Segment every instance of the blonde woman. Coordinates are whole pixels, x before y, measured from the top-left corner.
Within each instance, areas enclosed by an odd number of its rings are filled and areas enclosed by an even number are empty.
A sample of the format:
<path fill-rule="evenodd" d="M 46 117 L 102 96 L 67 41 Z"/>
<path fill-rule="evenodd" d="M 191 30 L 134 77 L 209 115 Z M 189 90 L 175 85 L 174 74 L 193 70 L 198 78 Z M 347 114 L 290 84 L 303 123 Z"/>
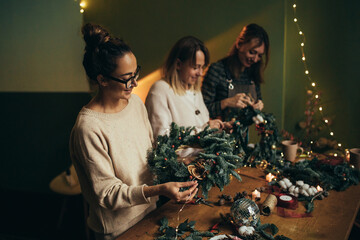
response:
<path fill-rule="evenodd" d="M 145 103 L 148 113 L 150 122 L 155 136 L 166 134 L 170 128 L 170 124 L 174 121 L 177 125 L 187 127 L 194 126 L 197 131 L 202 131 L 208 124 L 212 128 L 222 129 L 230 124 L 225 124 L 219 119 L 209 120 L 209 113 L 204 103 L 201 91 L 201 77 L 204 69 L 209 63 L 209 53 L 203 42 L 196 38 L 191 36 L 187 36 L 182 38 L 174 45 L 169 54 L 163 68 L 164 74 L 164 78 L 154 83 L 149 92 Z"/>

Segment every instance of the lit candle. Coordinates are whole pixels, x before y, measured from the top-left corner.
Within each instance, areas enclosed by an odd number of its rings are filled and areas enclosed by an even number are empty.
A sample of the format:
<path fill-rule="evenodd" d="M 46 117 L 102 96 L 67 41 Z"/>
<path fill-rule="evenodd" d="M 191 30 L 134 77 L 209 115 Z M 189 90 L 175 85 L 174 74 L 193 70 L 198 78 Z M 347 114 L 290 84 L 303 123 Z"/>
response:
<path fill-rule="evenodd" d="M 252 199 L 253 201 L 257 199 L 255 198 L 260 198 L 261 194 L 260 196 L 260 192 L 255 189 L 256 190 L 252 192 Z"/>
<path fill-rule="evenodd" d="M 266 180 L 267 182 L 271 182 L 275 176 L 270 173 L 266 175 Z"/>
<path fill-rule="evenodd" d="M 319 192 L 323 191 L 323 187 L 322 189 L 318 184 L 317 189 L 318 193 Z"/>
<path fill-rule="evenodd" d="M 345 157 L 347 162 L 351 161 L 350 160 L 350 153 L 348 149 L 345 149 Z"/>

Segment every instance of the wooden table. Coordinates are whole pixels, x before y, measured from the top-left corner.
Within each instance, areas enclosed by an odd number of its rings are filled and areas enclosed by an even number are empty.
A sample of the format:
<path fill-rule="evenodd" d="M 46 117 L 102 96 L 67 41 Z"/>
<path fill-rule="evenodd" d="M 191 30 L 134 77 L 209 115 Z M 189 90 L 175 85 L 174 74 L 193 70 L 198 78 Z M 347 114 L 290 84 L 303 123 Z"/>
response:
<path fill-rule="evenodd" d="M 353 186 L 342 192 L 330 191 L 330 196 L 322 200 L 315 200 L 315 207 L 312 213 L 313 217 L 301 218 L 285 218 L 278 216 L 276 210 L 269 216 L 261 216 L 261 223 L 274 223 L 279 229 L 278 234 L 283 235 L 295 240 L 298 239 L 316 240 L 323 239 L 333 239 L 335 240 L 348 239 L 357 213 L 359 208 L 360 198 L 360 185 Z M 117 239 L 153 239 L 157 236 L 159 225 L 159 220 L 164 217 L 168 218 L 170 226 L 176 227 L 178 223 L 178 211 L 183 205 L 170 201 L 148 215 L 141 221 L 126 232 Z M 198 205 L 186 204 L 183 210 L 180 214 L 180 223 L 187 219 L 196 221 L 195 228 L 200 231 L 207 230 L 216 223 L 221 221 L 220 213 L 226 214 L 230 212 L 231 203 L 228 203 L 223 206 L 217 206 L 211 207 L 204 205 Z M 226 194 L 234 196 L 236 192 L 241 192 L 245 190 L 250 193 L 257 187 L 266 186 L 264 171 L 254 168 L 241 168 L 240 173 L 243 182 L 239 182 L 234 178 L 230 184 L 221 193 L 217 187 L 210 190 L 209 195 L 209 201 L 217 202 L 220 194 Z M 231 226 L 220 226 L 221 233 L 233 233 Z M 298 209 L 288 211 L 295 211 L 301 213 L 305 213 L 305 208 L 300 201 Z M 260 203 L 266 199 L 267 194 L 262 193 Z"/>

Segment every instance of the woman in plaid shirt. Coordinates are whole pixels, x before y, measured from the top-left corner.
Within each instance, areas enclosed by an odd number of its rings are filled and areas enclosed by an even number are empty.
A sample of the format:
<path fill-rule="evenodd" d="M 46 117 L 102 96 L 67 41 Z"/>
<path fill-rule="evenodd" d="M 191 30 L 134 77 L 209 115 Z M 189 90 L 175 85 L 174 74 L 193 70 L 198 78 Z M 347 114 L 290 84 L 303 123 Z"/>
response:
<path fill-rule="evenodd" d="M 211 118 L 217 118 L 221 117 L 224 121 L 227 118 L 230 108 L 244 108 L 249 105 L 257 109 L 262 110 L 264 106 L 261 95 L 260 84 L 264 82 L 264 72 L 269 60 L 269 48 L 270 48 L 268 35 L 262 27 L 256 24 L 249 24 L 243 28 L 230 50 L 229 55 L 215 63 L 211 64 L 204 78 L 202 89 L 203 97 Z"/>

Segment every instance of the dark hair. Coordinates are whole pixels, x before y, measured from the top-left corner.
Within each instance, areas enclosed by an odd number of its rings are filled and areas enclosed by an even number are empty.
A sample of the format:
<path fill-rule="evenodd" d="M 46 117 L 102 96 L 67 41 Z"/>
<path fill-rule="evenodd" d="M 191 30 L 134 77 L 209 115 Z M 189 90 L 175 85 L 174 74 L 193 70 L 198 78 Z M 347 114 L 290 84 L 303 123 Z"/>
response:
<path fill-rule="evenodd" d="M 82 27 L 82 32 L 84 40 L 86 44 L 85 48 L 85 52 L 83 60 L 83 65 L 85 69 L 86 73 L 90 80 L 97 83 L 97 76 L 100 74 L 105 75 L 103 76 L 109 75 L 114 72 L 117 66 L 116 59 L 123 56 L 127 53 L 131 52 L 130 48 L 125 42 L 120 39 L 111 37 L 108 31 L 99 25 L 88 23 Z"/>
<path fill-rule="evenodd" d="M 234 69 L 239 67 L 234 65 L 239 63 L 235 61 L 230 60 L 236 58 L 237 58 L 238 51 L 238 47 L 249 42 L 253 39 L 258 39 L 259 41 L 257 46 L 261 46 L 264 42 L 265 53 L 264 51 L 265 61 L 262 59 L 250 67 L 251 73 L 253 77 L 255 82 L 259 84 L 264 82 L 264 71 L 269 61 L 270 53 L 270 44 L 268 35 L 266 31 L 260 26 L 254 23 L 253 23 L 244 27 L 238 36 L 236 40 L 231 48 L 229 52 L 228 62 L 230 70 L 235 76 Z"/>
<path fill-rule="evenodd" d="M 164 78 L 175 91 L 176 92 L 181 94 L 182 90 L 182 86 L 179 81 L 177 74 L 177 60 L 180 60 L 181 62 L 185 62 L 189 60 L 191 65 L 196 65 L 196 52 L 200 50 L 204 53 L 205 59 L 205 66 L 209 65 L 209 52 L 203 42 L 195 37 L 191 36 L 186 36 L 177 41 L 171 50 L 165 62 L 163 69 L 164 74 Z M 194 86 L 195 90 L 199 90 L 201 83 L 199 80 Z"/>

